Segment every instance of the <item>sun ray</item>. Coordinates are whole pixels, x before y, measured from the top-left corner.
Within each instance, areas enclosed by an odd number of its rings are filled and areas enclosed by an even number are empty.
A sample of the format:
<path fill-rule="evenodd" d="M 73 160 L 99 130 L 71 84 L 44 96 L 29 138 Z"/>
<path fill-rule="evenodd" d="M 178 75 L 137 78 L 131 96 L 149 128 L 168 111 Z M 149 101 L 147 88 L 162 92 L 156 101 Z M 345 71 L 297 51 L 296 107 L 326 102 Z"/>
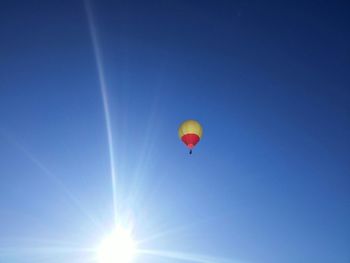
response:
<path fill-rule="evenodd" d="M 107 88 L 107 86 L 105 77 L 101 50 L 98 38 L 97 30 L 92 9 L 91 4 L 89 0 L 85 0 L 85 6 L 87 15 L 90 34 L 94 53 L 96 64 L 98 76 L 102 98 L 104 113 L 108 143 L 109 157 L 112 186 L 113 202 L 115 223 L 117 223 L 117 191 L 116 187 L 117 183 L 117 176 L 115 166 L 115 156 L 113 138 L 110 109 Z"/>
<path fill-rule="evenodd" d="M 199 254 L 195 254 L 182 252 L 174 251 L 157 250 L 143 249 L 138 249 L 137 252 L 141 254 L 145 254 L 147 255 L 163 257 L 167 258 L 180 260 L 183 261 L 201 263 L 242 263 L 241 261 L 225 259 L 226 258 L 221 258 L 215 257 Z"/>
<path fill-rule="evenodd" d="M 59 177 L 52 172 L 35 156 L 25 148 L 18 142 L 10 136 L 1 132 L 1 133 L 7 140 L 10 144 L 11 144 L 21 152 L 38 168 L 52 181 L 61 189 L 72 202 L 83 214 L 89 218 L 94 225 L 99 231 L 103 231 L 104 229 L 101 223 L 87 211 L 81 203 L 79 199 L 75 196 Z"/>
<path fill-rule="evenodd" d="M 8 236 L 5 238 L 1 238 L 0 241 L 0 247 L 4 246 L 4 244 L 28 244 L 26 243 L 34 244 L 38 244 L 57 245 L 70 246 L 77 247 L 79 243 L 70 241 L 59 239 L 50 238 L 44 237 L 32 237 L 28 236 L 22 237 L 8 237 Z"/>
<path fill-rule="evenodd" d="M 93 250 L 90 248 L 75 247 L 69 246 L 34 246 L 30 247 L 18 246 L 2 246 L 4 247 L 0 247 L 0 256 L 9 256 L 30 255 L 44 255 L 65 254 L 69 254 L 73 253 L 82 252 L 87 253 L 87 252 L 91 253 Z"/>

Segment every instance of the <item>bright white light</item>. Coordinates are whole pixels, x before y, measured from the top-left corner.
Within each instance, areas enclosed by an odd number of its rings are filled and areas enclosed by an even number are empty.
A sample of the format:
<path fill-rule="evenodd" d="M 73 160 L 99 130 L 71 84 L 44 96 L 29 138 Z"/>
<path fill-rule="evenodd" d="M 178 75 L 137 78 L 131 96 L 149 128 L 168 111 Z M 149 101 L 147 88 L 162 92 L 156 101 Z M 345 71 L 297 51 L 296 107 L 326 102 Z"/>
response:
<path fill-rule="evenodd" d="M 117 229 L 110 235 L 105 238 L 102 242 L 97 251 L 98 263 L 130 263 L 134 256 L 136 250 L 136 246 L 134 241 L 132 238 L 131 233 L 121 227 L 117 227 Z"/>

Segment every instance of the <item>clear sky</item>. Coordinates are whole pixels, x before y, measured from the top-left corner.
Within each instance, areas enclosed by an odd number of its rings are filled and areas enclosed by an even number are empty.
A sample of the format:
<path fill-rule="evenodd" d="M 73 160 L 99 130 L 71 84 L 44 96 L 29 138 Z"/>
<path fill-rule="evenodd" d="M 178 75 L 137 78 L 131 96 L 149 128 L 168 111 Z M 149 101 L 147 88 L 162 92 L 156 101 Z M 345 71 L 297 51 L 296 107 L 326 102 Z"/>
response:
<path fill-rule="evenodd" d="M 134 262 L 183 262 L 222 263 L 346 263 L 350 261 L 350 5 L 344 1 L 180 1 L 170 0 L 148 1 L 95 1 L 91 3 L 93 32 L 83 1 L 0 1 L 0 262 L 86 262 L 92 254 L 83 250 L 95 246 L 103 234 L 112 228 L 114 220 L 109 148 L 101 86 L 92 37 L 95 33 L 107 92 L 115 158 L 116 177 L 117 219 L 122 224 L 132 224 L 134 236 L 140 247 L 162 255 L 139 255 Z M 176 134 L 180 123 L 189 118 L 198 120 L 203 125 L 204 136 L 191 156 Z"/>

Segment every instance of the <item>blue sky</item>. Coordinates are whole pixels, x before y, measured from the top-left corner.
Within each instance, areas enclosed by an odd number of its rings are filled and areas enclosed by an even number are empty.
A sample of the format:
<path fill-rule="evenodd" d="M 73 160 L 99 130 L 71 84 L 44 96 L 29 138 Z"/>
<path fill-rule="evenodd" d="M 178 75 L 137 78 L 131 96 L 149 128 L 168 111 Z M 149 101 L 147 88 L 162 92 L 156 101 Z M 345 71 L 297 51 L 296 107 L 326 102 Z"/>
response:
<path fill-rule="evenodd" d="M 135 239 L 146 241 L 141 244 L 142 248 L 176 254 L 178 258 L 139 255 L 134 262 L 183 262 L 184 257 L 198 260 L 209 257 L 211 262 L 272 263 L 349 262 L 350 258 L 350 105 L 350 60 L 349 5 L 340 1 L 311 3 L 307 1 L 92 1 L 91 5 L 103 64 L 110 109 L 117 175 L 118 221 L 133 223 Z M 99 79 L 86 9 L 83 1 L 2 1 L 0 5 L 0 159 L 0 262 L 84 262 L 92 255 L 68 249 L 93 247 L 105 232 L 113 227 L 113 204 L 107 134 Z M 203 124 L 204 136 L 191 157 L 176 135 L 179 123 L 190 118 L 196 119 Z"/>

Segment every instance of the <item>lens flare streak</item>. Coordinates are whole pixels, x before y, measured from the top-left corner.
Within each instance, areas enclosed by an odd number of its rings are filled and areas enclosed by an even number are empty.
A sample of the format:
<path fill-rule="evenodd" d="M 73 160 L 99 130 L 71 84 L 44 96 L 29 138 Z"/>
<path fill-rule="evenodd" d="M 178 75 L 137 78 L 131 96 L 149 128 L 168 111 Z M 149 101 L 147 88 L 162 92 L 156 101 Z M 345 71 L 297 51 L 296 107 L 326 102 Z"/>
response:
<path fill-rule="evenodd" d="M 113 202 L 115 222 L 117 222 L 117 192 L 116 188 L 117 178 L 115 166 L 115 161 L 113 141 L 111 118 L 108 96 L 103 64 L 102 55 L 101 49 L 99 44 L 97 30 L 92 9 L 90 2 L 87 0 L 85 2 L 86 13 L 87 13 L 89 27 L 96 63 L 102 99 L 106 126 L 109 153 L 110 169 L 111 174 L 113 197 Z"/>
<path fill-rule="evenodd" d="M 139 249 L 137 252 L 141 254 L 145 254 L 149 255 L 162 257 L 180 260 L 183 261 L 201 263 L 242 263 L 242 262 L 220 258 L 213 257 L 204 255 L 201 255 L 189 253 L 170 251 L 159 250 Z"/>

